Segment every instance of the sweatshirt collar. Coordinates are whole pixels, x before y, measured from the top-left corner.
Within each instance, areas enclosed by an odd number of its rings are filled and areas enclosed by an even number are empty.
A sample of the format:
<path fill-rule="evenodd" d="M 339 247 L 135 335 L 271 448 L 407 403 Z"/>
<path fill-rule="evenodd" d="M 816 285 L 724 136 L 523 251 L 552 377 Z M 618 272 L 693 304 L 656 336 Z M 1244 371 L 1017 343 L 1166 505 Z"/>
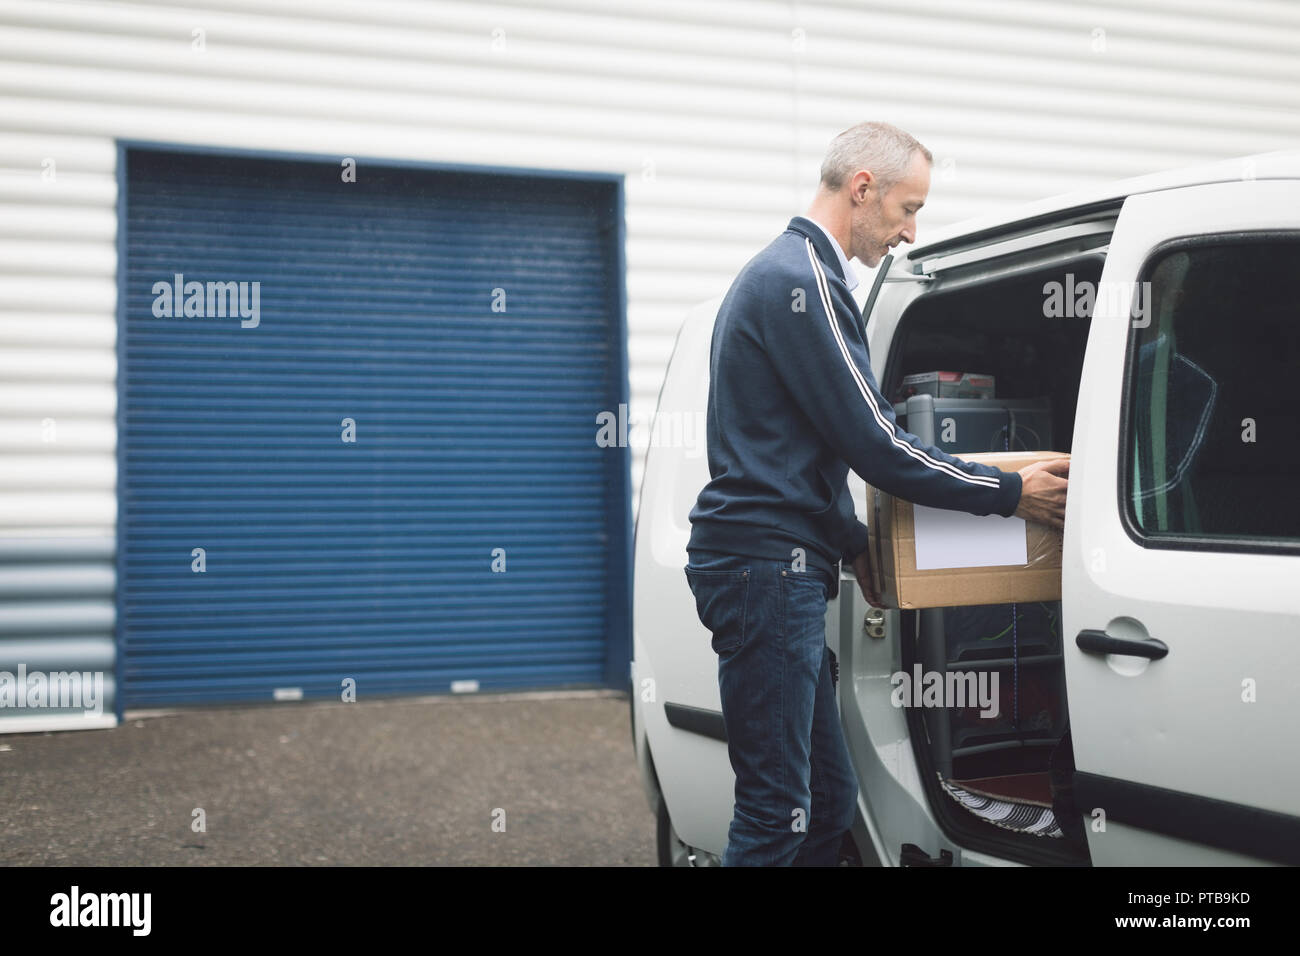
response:
<path fill-rule="evenodd" d="M 820 258 L 833 268 L 851 292 L 858 286 L 859 280 L 838 242 L 821 223 L 804 216 L 796 216 L 790 221 L 789 228 L 811 239 Z"/>

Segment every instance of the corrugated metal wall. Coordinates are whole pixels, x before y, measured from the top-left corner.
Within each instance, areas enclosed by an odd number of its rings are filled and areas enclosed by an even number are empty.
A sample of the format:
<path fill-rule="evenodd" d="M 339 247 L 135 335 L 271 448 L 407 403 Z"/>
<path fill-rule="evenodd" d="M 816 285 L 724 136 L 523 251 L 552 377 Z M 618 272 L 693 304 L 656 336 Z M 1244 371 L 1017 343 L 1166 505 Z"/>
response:
<path fill-rule="evenodd" d="M 921 230 L 1016 202 L 1171 166 L 1300 145 L 1300 5 L 1280 0 L 1130 0 L 1113 3 L 1031 3 L 1008 0 L 917 0 L 908 4 L 664 0 L 655 4 L 585 0 L 533 0 L 527 3 L 240 0 L 186 4 L 25 2 L 0 2 L 0 474 L 0 535 L 17 539 L 67 534 L 94 547 L 30 567 L 21 544 L 10 542 L 0 574 L 0 666 L 38 634 L 29 613 L 77 635 L 92 625 L 74 606 L 104 600 L 102 551 L 114 532 L 115 138 L 128 138 L 273 150 L 626 172 L 632 443 L 642 440 L 678 322 L 688 305 L 722 292 L 735 270 L 809 201 L 822 151 L 832 134 L 860 118 L 883 118 L 912 130 L 936 153 L 937 167 Z M 37 588 L 21 576 L 38 566 L 52 583 Z M 111 620 L 92 626 L 97 641 L 111 633 Z M 640 453 L 633 455 L 634 489 L 642 472 Z"/>

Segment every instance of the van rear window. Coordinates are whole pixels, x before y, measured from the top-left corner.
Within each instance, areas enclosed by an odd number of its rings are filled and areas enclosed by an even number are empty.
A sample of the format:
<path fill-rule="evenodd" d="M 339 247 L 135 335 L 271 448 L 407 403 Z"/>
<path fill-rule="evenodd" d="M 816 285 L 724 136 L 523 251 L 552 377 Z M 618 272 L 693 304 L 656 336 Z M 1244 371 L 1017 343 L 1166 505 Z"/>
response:
<path fill-rule="evenodd" d="M 1244 539 L 1300 544 L 1300 319 L 1289 277 L 1300 275 L 1300 236 L 1220 236 L 1170 248 L 1151 259 L 1134 294 L 1133 320 L 1128 349 L 1125 490 L 1130 522 L 1145 538 L 1196 538 L 1213 551 L 1219 538 L 1229 551 Z"/>

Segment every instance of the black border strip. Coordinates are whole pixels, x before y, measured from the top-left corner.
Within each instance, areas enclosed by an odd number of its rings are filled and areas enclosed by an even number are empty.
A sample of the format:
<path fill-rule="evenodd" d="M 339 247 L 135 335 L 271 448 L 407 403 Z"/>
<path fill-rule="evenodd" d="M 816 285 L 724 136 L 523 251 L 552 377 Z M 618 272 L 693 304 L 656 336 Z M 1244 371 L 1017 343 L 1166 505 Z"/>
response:
<path fill-rule="evenodd" d="M 1103 808 L 1107 819 L 1172 837 L 1289 865 L 1300 865 L 1300 817 L 1245 805 L 1076 770 L 1073 778 L 1076 803 L 1087 819 L 1093 807 Z"/>
<path fill-rule="evenodd" d="M 668 702 L 664 703 L 664 712 L 670 726 L 724 742 L 727 738 L 723 716 L 720 711 Z"/>

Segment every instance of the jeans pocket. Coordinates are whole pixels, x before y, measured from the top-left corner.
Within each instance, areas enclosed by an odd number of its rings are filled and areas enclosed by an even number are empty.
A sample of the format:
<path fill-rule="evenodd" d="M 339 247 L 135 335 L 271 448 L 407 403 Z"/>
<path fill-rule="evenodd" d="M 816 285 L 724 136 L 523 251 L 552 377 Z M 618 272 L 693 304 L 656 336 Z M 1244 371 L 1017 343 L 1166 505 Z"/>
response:
<path fill-rule="evenodd" d="M 745 640 L 750 569 L 718 570 L 704 570 L 688 567 L 684 569 L 695 600 L 699 620 L 712 633 L 711 646 L 719 656 L 731 655 L 741 649 Z"/>
<path fill-rule="evenodd" d="M 782 581 L 790 585 L 795 593 L 802 594 L 815 593 L 820 589 L 823 600 L 828 599 L 830 587 L 830 576 L 818 569 L 809 568 L 802 571 L 797 571 L 788 567 L 783 567 L 781 571 Z"/>
<path fill-rule="evenodd" d="M 787 637 L 807 636 L 815 629 L 824 627 L 829 591 L 828 577 L 823 571 L 812 569 L 799 573 L 785 567 L 781 572 L 782 626 Z"/>

